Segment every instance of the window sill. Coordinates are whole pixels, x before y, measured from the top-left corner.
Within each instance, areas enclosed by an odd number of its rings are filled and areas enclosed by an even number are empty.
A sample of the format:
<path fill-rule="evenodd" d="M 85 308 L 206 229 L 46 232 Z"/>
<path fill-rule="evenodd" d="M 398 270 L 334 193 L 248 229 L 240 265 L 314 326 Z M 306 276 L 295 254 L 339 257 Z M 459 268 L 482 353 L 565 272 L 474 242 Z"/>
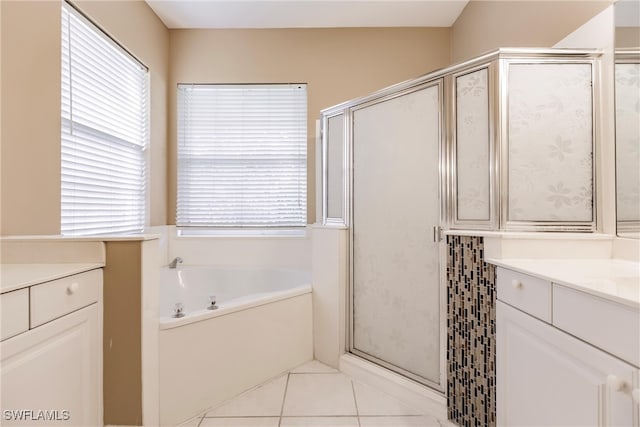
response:
<path fill-rule="evenodd" d="M 180 238 L 200 238 L 204 237 L 225 238 L 307 238 L 307 233 L 306 228 L 273 229 L 225 229 L 187 228 L 176 228 L 176 235 Z"/>

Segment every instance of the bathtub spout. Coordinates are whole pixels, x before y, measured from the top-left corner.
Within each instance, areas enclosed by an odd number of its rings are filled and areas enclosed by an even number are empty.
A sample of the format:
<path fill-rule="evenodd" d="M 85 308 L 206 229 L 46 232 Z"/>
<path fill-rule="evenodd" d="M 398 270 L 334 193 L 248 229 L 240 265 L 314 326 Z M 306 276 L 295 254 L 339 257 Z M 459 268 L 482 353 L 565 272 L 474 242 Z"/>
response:
<path fill-rule="evenodd" d="M 178 263 L 182 263 L 183 262 L 182 258 L 178 257 L 176 257 L 168 264 L 169 268 L 174 269 L 176 268 Z"/>

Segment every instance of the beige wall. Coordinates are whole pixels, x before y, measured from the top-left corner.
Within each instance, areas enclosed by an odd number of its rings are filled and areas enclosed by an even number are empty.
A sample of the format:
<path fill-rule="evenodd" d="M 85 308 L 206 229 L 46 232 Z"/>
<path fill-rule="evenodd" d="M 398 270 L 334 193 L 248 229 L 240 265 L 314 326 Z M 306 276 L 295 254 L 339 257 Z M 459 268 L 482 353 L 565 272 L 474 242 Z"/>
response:
<path fill-rule="evenodd" d="M 1 50 L 2 84 L 1 175 L 0 202 L 1 234 L 59 234 L 60 225 L 60 5 L 58 1 L 36 2 L 2 1 Z"/>
<path fill-rule="evenodd" d="M 615 43 L 616 47 L 621 48 L 636 48 L 640 47 L 640 27 L 616 27 L 615 32 Z"/>
<path fill-rule="evenodd" d="M 471 0 L 453 25 L 451 54 L 453 63 L 471 58 L 487 51 L 502 47 L 551 47 L 608 6 L 612 1 L 596 1 L 592 0 L 580 1 L 519 1 L 495 1 Z"/>
<path fill-rule="evenodd" d="M 2 189 L 2 173 L 1 175 L 2 167 L 2 133 L 1 131 L 3 127 L 2 124 L 2 71 L 2 57 L 1 53 L 2 49 L 2 7 L 0 3 L 0 196 Z M 2 223 L 1 196 L 0 199 L 0 235 L 2 235 Z"/>
<path fill-rule="evenodd" d="M 175 89 L 178 82 L 236 83 L 305 82 L 309 84 L 309 193 L 308 220 L 314 221 L 315 205 L 315 121 L 321 109 L 500 46 L 551 46 L 605 7 L 610 1 L 471 1 L 452 28 L 234 30 L 167 30 L 145 2 L 77 0 L 77 5 L 150 68 L 151 90 L 150 225 L 174 224 L 175 220 L 176 165 L 175 160 Z M 0 234 L 58 234 L 60 220 L 60 1 L 4 1 L 0 2 L 1 83 Z"/>
<path fill-rule="evenodd" d="M 0 233 L 4 235 L 17 234 L 59 234 L 60 228 L 60 1 L 4 1 L 0 2 L 2 10 L 1 38 L 2 96 L 1 166 Z M 141 1 L 78 1 L 76 5 L 150 68 L 151 90 L 151 165 L 150 217 L 152 226 L 166 224 L 166 123 L 168 56 L 168 31 L 146 3 Z"/>
<path fill-rule="evenodd" d="M 103 301 L 104 305 L 103 322 L 103 386 L 104 420 L 105 425 L 142 425 L 142 371 L 141 326 L 142 316 L 141 267 L 141 241 L 111 241 L 105 242 L 106 254 L 106 265 L 103 271 Z"/>
<path fill-rule="evenodd" d="M 308 222 L 315 221 L 315 121 L 319 116 L 319 110 L 447 65 L 450 61 L 450 28 L 377 28 L 354 29 L 289 29 L 267 30 L 171 30 L 170 37 L 171 71 L 170 75 L 169 114 L 169 190 L 168 219 L 170 224 L 175 223 L 176 159 L 176 83 L 271 83 L 306 82 L 308 86 Z"/>

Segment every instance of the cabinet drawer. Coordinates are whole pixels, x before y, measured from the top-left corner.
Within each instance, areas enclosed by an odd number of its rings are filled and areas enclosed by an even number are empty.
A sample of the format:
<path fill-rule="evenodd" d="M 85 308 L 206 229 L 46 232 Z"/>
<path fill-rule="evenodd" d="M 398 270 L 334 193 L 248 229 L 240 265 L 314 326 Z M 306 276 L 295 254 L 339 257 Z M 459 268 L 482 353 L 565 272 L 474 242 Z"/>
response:
<path fill-rule="evenodd" d="M 497 268 L 497 298 L 529 314 L 547 322 L 551 323 L 551 283 L 547 281 L 534 277 L 503 268 Z"/>
<path fill-rule="evenodd" d="M 21 289 L 16 291 L 10 292 L 0 295 L 0 326 L 0 340 L 4 340 L 11 337 L 26 331 L 29 329 L 29 289 Z"/>
<path fill-rule="evenodd" d="M 624 305 L 610 301 L 563 286 L 553 284 L 553 325 L 602 349 L 640 368 L 640 312 Z"/>
<path fill-rule="evenodd" d="M 31 328 L 32 328 L 91 304 L 98 301 L 102 280 L 101 270 L 94 270 L 87 272 L 67 277 L 35 286 L 31 287 Z"/>

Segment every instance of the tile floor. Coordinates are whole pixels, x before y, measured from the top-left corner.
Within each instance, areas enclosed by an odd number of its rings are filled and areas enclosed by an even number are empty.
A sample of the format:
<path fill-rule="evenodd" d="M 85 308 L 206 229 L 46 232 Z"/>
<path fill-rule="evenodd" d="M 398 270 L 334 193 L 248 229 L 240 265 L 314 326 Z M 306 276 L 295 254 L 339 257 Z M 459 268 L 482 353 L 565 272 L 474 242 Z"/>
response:
<path fill-rule="evenodd" d="M 242 394 L 207 411 L 182 425 L 186 427 L 368 427 L 380 426 L 401 427 L 430 427 L 453 426 L 447 421 L 439 420 L 379 390 L 359 382 L 317 361 L 311 361 L 283 375 Z"/>

